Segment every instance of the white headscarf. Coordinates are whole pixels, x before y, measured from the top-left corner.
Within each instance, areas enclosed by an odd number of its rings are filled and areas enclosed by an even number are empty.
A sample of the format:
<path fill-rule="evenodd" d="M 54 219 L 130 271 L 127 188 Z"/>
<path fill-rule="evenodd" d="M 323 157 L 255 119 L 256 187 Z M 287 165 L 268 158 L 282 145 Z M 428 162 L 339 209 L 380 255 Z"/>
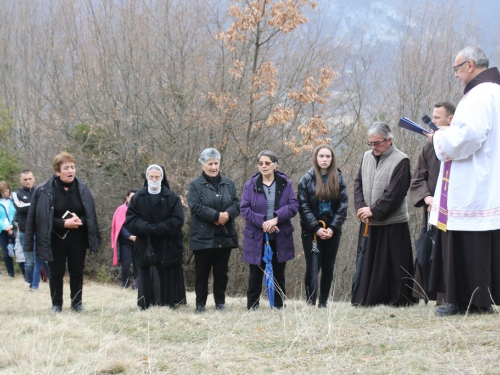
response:
<path fill-rule="evenodd" d="M 161 185 L 164 177 L 163 173 L 163 169 L 158 165 L 156 164 L 152 164 L 147 168 L 146 173 L 146 177 L 148 185 L 148 192 L 151 194 L 159 194 L 161 191 Z M 148 174 L 151 169 L 159 170 L 161 174 L 161 179 L 158 181 L 152 181 L 148 179 L 147 180 Z M 157 190 L 152 190 L 152 188 L 156 189 Z"/>

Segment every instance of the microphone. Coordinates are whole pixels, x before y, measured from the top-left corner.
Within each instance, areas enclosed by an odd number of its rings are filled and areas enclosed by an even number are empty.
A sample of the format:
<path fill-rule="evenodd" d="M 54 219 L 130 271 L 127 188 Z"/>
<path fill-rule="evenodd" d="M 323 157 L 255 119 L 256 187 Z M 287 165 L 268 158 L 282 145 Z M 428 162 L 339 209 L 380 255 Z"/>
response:
<path fill-rule="evenodd" d="M 440 129 L 433 123 L 431 119 L 428 115 L 424 115 L 421 119 L 422 119 L 422 121 L 428 125 L 432 130 L 437 131 Z"/>

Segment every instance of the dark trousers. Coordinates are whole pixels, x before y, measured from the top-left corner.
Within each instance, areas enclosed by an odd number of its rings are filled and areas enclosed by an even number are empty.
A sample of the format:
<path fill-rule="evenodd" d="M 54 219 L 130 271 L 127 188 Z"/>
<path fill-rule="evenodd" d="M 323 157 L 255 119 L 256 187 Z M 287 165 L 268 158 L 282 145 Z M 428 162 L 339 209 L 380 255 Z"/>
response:
<path fill-rule="evenodd" d="M 125 244 L 120 243 L 120 252 L 121 274 L 121 286 L 127 288 L 128 288 L 131 283 L 130 280 L 130 269 L 132 264 L 133 280 L 133 285 L 136 286 L 138 282 L 139 272 L 139 268 L 133 261 L 133 244 Z"/>
<path fill-rule="evenodd" d="M 49 282 L 53 306 L 63 306 L 63 280 L 65 273 L 67 263 L 68 270 L 70 277 L 71 306 L 75 307 L 82 303 L 83 272 L 85 267 L 86 247 L 83 247 L 79 244 L 74 244 L 54 243 L 52 247 L 53 261 L 49 262 L 50 272 L 50 278 Z"/>
<path fill-rule="evenodd" d="M 169 306 L 173 308 L 174 304 L 172 301 L 172 296 L 169 300 L 169 286 L 173 287 L 169 283 L 169 274 L 168 269 L 157 264 L 155 265 L 143 267 L 139 267 L 139 271 L 140 285 L 138 291 L 138 306 L 142 308 L 143 310 L 148 308 L 152 305 L 161 306 Z"/>
<path fill-rule="evenodd" d="M 493 304 L 500 305 L 500 229 L 489 231 L 455 231 L 449 230 L 445 232 L 438 230 L 436 236 L 433 263 L 431 269 L 431 276 L 430 287 L 431 291 L 445 292 L 447 303 L 456 303 L 466 306 L 470 303 L 477 308 L 487 308 Z"/>
<path fill-rule="evenodd" d="M 317 243 L 319 252 L 318 257 L 318 274 L 321 269 L 321 280 L 318 284 L 319 290 L 319 304 L 324 305 L 327 303 L 333 278 L 334 267 L 339 245 L 341 236 L 341 231 L 336 230 L 330 239 L 326 240 L 322 240 L 318 238 Z M 307 232 L 302 232 L 302 240 L 306 262 L 305 285 L 307 302 L 313 305 L 316 305 L 317 291 L 311 289 L 312 269 L 312 251 L 313 233 Z"/>
<path fill-rule="evenodd" d="M 193 251 L 195 258 L 195 281 L 196 303 L 197 306 L 201 305 L 205 306 L 208 294 L 208 284 L 210 272 L 213 269 L 213 294 L 216 305 L 225 304 L 225 294 L 228 281 L 228 265 L 231 252 L 231 248 L 218 248 L 214 249 L 207 249 L 195 250 Z"/>
<path fill-rule="evenodd" d="M 12 257 L 9 256 L 8 251 L 8 246 L 9 236 L 7 232 L 5 231 L 1 231 L 0 234 L 0 245 L 2 249 L 3 257 L 4 262 L 8 273 L 10 276 L 14 276 L 14 268 L 13 261 Z"/>
<path fill-rule="evenodd" d="M 258 307 L 261 293 L 264 273 L 266 265 L 263 260 L 260 265 L 256 265 L 250 264 L 249 284 L 247 294 L 247 308 L 249 309 Z M 285 283 L 285 272 L 286 262 L 280 263 L 278 262 L 276 248 L 276 243 L 274 240 L 270 240 L 270 244 L 273 251 L 272 263 L 275 289 L 275 301 L 274 303 L 275 307 L 279 308 L 283 307 L 283 298 L 286 294 Z M 262 249 L 264 249 L 264 245 L 262 245 Z"/>

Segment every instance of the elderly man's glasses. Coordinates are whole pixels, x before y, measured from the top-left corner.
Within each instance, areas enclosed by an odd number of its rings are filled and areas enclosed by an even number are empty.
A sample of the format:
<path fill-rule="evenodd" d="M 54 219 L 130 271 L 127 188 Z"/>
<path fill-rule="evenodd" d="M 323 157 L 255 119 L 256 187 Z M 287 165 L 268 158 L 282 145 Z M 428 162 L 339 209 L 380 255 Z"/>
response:
<path fill-rule="evenodd" d="M 385 139 L 381 141 L 371 142 L 367 142 L 367 144 L 368 146 L 377 147 L 379 146 L 386 141 L 388 140 L 386 139 Z"/>
<path fill-rule="evenodd" d="M 455 72 L 457 72 L 459 67 L 467 63 L 469 61 L 467 60 L 455 66 L 453 66 L 454 73 Z"/>
<path fill-rule="evenodd" d="M 267 161 L 259 161 L 258 163 L 258 167 L 259 166 L 261 167 L 265 165 L 266 166 L 271 166 L 269 165 L 273 164 L 273 162 Z"/>

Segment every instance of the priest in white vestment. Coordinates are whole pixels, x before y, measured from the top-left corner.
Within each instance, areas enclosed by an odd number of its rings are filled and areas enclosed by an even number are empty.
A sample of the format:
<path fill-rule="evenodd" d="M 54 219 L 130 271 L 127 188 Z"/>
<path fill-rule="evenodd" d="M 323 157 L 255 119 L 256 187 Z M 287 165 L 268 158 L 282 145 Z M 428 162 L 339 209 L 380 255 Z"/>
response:
<path fill-rule="evenodd" d="M 497 68 L 488 69 L 489 61 L 483 51 L 477 47 L 467 47 L 458 53 L 454 63 L 455 76 L 465 88 L 463 97 L 457 107 L 451 126 L 440 130 L 430 137 L 433 142 L 436 154 L 441 163 L 440 172 L 434 196 L 430 219 L 430 223 L 439 228 L 436 240 L 434 262 L 442 263 L 442 273 L 434 272 L 431 276 L 431 290 L 446 293 L 446 305 L 436 307 L 436 313 L 442 317 L 459 313 L 493 312 L 492 304 L 500 304 L 500 85 L 500 75 Z"/>

